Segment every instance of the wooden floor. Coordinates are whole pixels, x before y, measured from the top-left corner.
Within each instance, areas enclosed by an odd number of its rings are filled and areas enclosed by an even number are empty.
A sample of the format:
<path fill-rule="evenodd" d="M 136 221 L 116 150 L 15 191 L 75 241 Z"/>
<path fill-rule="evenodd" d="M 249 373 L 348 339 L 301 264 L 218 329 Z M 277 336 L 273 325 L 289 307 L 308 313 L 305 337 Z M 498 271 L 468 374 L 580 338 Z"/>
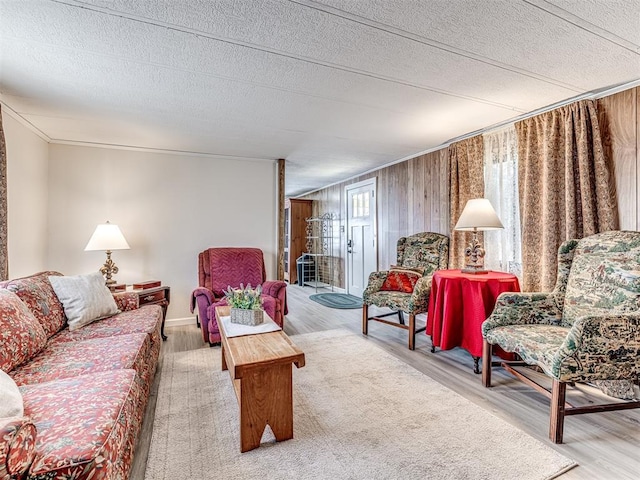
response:
<path fill-rule="evenodd" d="M 562 480 L 589 479 L 640 479 L 640 410 L 622 411 L 567 417 L 565 421 L 564 445 L 554 445 L 547 439 L 549 418 L 549 403 L 547 399 L 499 369 L 494 368 L 493 387 L 489 389 L 482 387 L 480 376 L 472 373 L 473 361 L 466 351 L 459 349 L 430 353 L 430 339 L 423 333 L 418 335 L 415 352 L 408 350 L 406 331 L 370 321 L 368 339 L 405 362 L 459 394 L 576 461 L 580 465 L 562 476 Z M 292 285 L 288 287 L 289 313 L 286 318 L 285 332 L 290 335 L 340 328 L 361 334 L 361 310 L 340 310 L 327 308 L 307 299 L 315 291 L 311 288 Z M 158 370 L 135 456 L 131 477 L 135 480 L 143 480 L 153 425 L 158 380 L 163 373 Z M 163 353 L 210 347 L 203 344 L 201 334 L 195 325 L 167 328 L 168 339 L 163 346 Z M 568 395 L 568 400 L 577 403 L 589 403 L 600 398 L 592 389 L 586 388 Z"/>

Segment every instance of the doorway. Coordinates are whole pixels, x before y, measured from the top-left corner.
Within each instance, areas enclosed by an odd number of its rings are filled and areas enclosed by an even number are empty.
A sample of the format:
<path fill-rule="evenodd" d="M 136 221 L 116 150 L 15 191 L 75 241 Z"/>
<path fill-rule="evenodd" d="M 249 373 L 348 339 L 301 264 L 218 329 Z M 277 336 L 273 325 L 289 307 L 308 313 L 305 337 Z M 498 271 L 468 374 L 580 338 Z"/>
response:
<path fill-rule="evenodd" d="M 346 210 L 346 256 L 345 260 L 346 270 L 346 289 L 349 294 L 361 297 L 367 284 L 370 273 L 377 270 L 376 189 L 376 177 L 344 187 L 345 188 Z"/>

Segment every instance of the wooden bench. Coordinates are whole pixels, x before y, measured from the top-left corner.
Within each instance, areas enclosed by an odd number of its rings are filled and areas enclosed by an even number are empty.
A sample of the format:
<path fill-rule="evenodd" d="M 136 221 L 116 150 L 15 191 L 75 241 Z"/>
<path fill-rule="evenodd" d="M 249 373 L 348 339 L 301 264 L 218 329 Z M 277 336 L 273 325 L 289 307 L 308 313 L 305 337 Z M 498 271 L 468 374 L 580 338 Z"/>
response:
<path fill-rule="evenodd" d="M 228 338 L 220 318 L 229 315 L 230 309 L 226 307 L 216 307 L 216 317 L 221 335 L 222 355 L 222 370 L 229 370 L 240 409 L 240 451 L 245 452 L 259 447 L 265 427 L 269 425 L 277 441 L 281 441 L 293 438 L 293 401 L 292 364 L 299 368 L 305 365 L 305 354 L 296 346 L 283 331 L 233 337 Z"/>

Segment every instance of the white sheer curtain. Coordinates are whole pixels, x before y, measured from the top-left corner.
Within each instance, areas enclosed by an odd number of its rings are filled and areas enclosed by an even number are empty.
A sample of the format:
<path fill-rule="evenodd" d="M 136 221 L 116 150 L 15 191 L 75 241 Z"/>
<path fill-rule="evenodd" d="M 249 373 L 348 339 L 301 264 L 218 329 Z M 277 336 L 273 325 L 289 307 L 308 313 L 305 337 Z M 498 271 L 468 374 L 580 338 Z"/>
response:
<path fill-rule="evenodd" d="M 485 267 L 489 269 L 509 272 L 521 277 L 522 266 L 520 217 L 519 213 L 518 179 L 518 153 L 516 132 L 514 126 L 505 129 L 484 134 L 484 163 L 485 197 L 489 199 L 495 209 L 505 228 L 501 230 L 489 231 L 484 232 L 486 254 L 485 259 Z"/>

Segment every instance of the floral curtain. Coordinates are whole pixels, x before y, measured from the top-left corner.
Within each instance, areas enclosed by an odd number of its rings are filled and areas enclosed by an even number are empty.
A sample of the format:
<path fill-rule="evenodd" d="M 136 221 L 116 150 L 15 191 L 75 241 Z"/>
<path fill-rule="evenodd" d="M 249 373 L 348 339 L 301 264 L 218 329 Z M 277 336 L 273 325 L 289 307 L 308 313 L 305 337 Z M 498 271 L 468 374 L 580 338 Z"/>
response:
<path fill-rule="evenodd" d="M 484 236 L 486 248 L 485 267 L 489 269 L 509 272 L 521 277 L 521 249 L 520 214 L 518 192 L 518 159 L 517 138 L 514 125 L 502 130 L 488 133 L 483 135 L 484 150 L 484 197 L 489 199 L 504 226 L 503 230 L 484 231 Z"/>
<path fill-rule="evenodd" d="M 472 236 L 471 232 L 455 232 L 454 228 L 466 203 L 470 199 L 483 197 L 484 193 L 483 164 L 483 137 L 479 135 L 452 144 L 448 147 L 450 171 L 450 232 L 451 230 L 449 269 L 463 268 L 465 264 L 464 248 L 471 240 Z M 484 240 L 481 232 L 478 237 L 481 244 Z"/>
<path fill-rule="evenodd" d="M 603 231 L 618 229 L 617 207 L 612 174 L 610 166 L 604 157 L 595 103 L 590 100 L 581 101 L 517 122 L 515 126 L 518 138 L 519 190 L 522 230 L 523 279 L 522 286 L 524 291 L 550 291 L 554 288 L 557 272 L 557 249 L 564 240 L 583 237 Z"/>
<path fill-rule="evenodd" d="M 8 277 L 8 257 L 7 240 L 8 236 L 7 223 L 7 172 L 6 149 L 4 134 L 2 123 L 2 109 L 0 104 L 0 280 L 6 280 Z"/>

